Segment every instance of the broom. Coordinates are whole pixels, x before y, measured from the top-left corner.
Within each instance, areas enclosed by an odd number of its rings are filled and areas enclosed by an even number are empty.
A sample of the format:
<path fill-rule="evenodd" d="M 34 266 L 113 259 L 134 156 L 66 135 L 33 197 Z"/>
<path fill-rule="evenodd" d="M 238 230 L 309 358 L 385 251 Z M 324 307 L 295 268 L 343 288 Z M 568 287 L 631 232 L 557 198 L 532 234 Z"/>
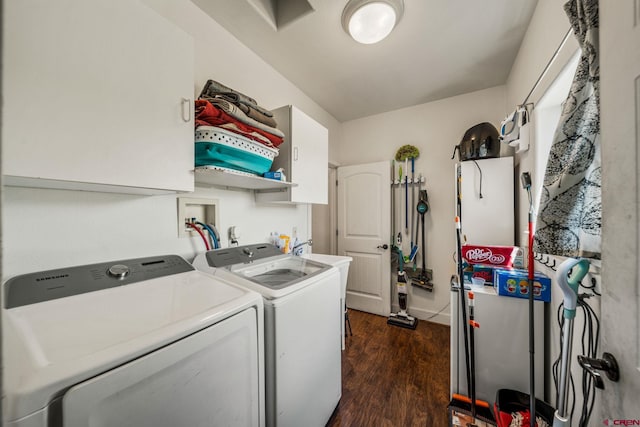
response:
<path fill-rule="evenodd" d="M 449 423 L 451 427 L 465 427 L 469 426 L 484 427 L 494 426 L 496 425 L 492 414 L 488 402 L 482 401 L 475 399 L 475 371 L 472 379 L 471 359 L 469 349 L 469 334 L 467 328 L 473 329 L 474 325 L 467 325 L 466 300 L 464 285 L 464 278 L 462 254 L 462 242 L 460 218 L 457 215 L 455 219 L 457 246 L 457 263 L 458 275 L 457 282 L 460 295 L 460 307 L 462 318 L 463 339 L 465 348 L 465 358 L 467 385 L 472 396 L 471 398 L 455 393 L 452 395 L 452 399 L 448 405 Z M 458 165 L 456 185 L 458 214 L 460 214 L 461 208 L 461 171 Z M 452 290 L 455 286 L 456 278 L 454 274 L 451 279 Z M 472 310 L 470 309 L 471 316 L 473 316 Z"/>

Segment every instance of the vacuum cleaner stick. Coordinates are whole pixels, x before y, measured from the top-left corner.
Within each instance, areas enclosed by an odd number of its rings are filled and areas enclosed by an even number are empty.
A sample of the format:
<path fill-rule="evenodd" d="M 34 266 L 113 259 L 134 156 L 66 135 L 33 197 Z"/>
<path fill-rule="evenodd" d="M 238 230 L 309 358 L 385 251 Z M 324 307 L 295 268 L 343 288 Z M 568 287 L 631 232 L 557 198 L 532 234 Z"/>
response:
<path fill-rule="evenodd" d="M 561 427 L 570 426 L 571 421 L 568 406 L 568 391 L 570 380 L 570 369 L 573 333 L 573 323 L 576 311 L 579 282 L 587 275 L 589 268 L 589 261 L 585 259 L 579 259 L 569 258 L 560 265 L 557 272 L 557 282 L 564 295 L 563 303 L 564 307 L 564 311 L 563 315 L 564 319 L 562 351 L 561 356 L 561 370 L 559 379 L 558 400 L 556 403 L 557 409 L 554 415 L 554 420 L 553 427 Z M 569 276 L 573 268 L 573 273 Z"/>
<path fill-rule="evenodd" d="M 399 268 L 397 279 L 397 284 L 398 300 L 400 309 L 398 313 L 391 313 L 387 321 L 388 324 L 410 329 L 416 329 L 417 325 L 417 319 L 409 315 L 407 311 L 407 289 L 406 274 L 403 269 L 403 256 L 401 248 L 398 248 Z M 401 240 L 401 233 L 399 233 L 399 237 Z"/>

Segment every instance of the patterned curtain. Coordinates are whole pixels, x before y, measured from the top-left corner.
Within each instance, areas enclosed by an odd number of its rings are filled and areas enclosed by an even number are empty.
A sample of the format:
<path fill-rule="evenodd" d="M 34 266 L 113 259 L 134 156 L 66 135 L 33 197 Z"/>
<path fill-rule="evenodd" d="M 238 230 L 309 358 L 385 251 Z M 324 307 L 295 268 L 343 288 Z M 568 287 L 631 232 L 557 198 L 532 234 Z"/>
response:
<path fill-rule="evenodd" d="M 545 174 L 537 223 L 534 248 L 535 252 L 568 257 L 584 257 L 600 259 L 601 245 L 601 221 L 602 217 L 601 198 L 600 112 L 599 105 L 598 12 L 598 0 L 570 0 L 564 6 L 575 35 L 580 45 L 582 53 L 568 97 L 563 106 L 560 120 L 553 139 Z"/>

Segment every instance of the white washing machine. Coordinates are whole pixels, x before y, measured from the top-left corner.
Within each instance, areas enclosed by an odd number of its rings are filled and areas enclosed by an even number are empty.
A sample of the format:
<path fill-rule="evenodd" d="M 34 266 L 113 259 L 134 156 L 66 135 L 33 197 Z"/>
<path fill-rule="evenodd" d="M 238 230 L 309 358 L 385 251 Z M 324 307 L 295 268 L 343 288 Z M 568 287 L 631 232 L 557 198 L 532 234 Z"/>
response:
<path fill-rule="evenodd" d="M 341 397 L 340 276 L 337 268 L 290 255 L 284 255 L 271 244 L 256 244 L 206 252 L 198 255 L 194 261 L 194 267 L 233 281 L 237 284 L 260 293 L 264 297 L 265 331 L 266 410 L 267 426 L 288 427 L 324 427 L 330 418 Z"/>
<path fill-rule="evenodd" d="M 150 427 L 167 426 L 264 426 L 263 302 L 259 294 L 195 270 L 191 265 L 179 256 L 171 255 L 65 268 L 18 276 L 5 282 L 3 316 L 4 385 L 3 425 L 14 427 L 62 426 L 67 427 L 110 426 Z"/>
<path fill-rule="evenodd" d="M 345 350 L 345 337 L 346 333 L 345 329 L 346 311 L 346 293 L 348 278 L 348 273 L 350 264 L 353 259 L 352 257 L 312 253 L 302 254 L 302 258 L 309 259 L 321 263 L 334 266 L 339 270 L 340 276 L 341 313 L 340 315 L 342 350 Z"/>

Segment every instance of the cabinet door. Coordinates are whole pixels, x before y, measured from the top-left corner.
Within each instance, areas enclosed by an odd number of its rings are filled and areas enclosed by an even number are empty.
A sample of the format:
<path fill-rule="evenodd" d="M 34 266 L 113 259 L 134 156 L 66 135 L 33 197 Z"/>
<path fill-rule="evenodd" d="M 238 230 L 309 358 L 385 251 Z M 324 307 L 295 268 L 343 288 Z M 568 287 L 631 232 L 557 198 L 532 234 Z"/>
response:
<path fill-rule="evenodd" d="M 279 153 L 273 162 L 272 171 L 283 167 L 288 180 L 297 186 L 292 188 L 260 190 L 255 196 L 258 202 L 283 202 L 328 204 L 328 130 L 294 106 L 285 106 L 273 110 L 274 116 L 278 124 L 278 128 L 285 134 L 284 142 L 279 146 Z"/>
<path fill-rule="evenodd" d="M 328 159 L 328 130 L 297 108 L 292 107 L 291 116 L 291 172 L 292 180 L 299 185 L 292 188 L 291 200 L 294 202 L 328 204 L 328 181 L 327 177 Z"/>
<path fill-rule="evenodd" d="M 99 1 L 95 0 L 10 0 L 4 2 L 3 106 L 3 172 L 6 184 L 62 188 L 98 189 L 128 192 L 127 187 L 176 191 L 193 191 L 193 122 L 190 111 L 193 97 L 193 42 L 190 36 L 138 1 L 124 0 Z"/>

